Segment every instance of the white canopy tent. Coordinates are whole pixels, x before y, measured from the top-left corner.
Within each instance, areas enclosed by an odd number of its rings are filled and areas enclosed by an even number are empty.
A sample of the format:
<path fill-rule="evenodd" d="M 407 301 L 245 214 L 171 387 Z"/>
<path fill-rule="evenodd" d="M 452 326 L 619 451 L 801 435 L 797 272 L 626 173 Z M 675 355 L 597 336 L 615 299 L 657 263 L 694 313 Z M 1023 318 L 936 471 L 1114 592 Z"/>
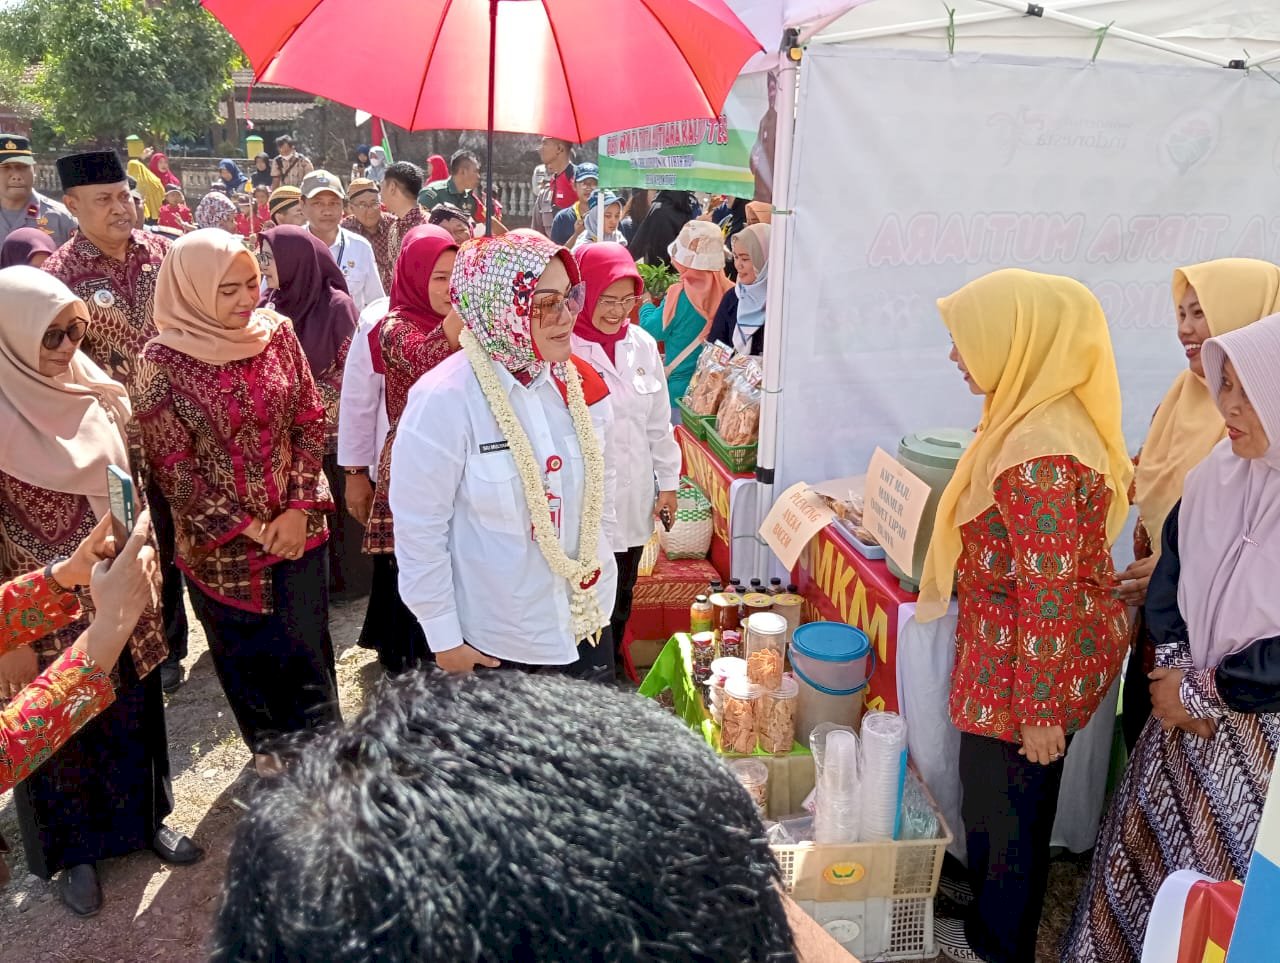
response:
<path fill-rule="evenodd" d="M 1280 4 L 1273 0 L 1052 0 L 1038 5 L 1011 0 L 950 0 L 952 6 L 938 0 L 727 0 L 769 52 L 791 43 L 798 56 L 762 55 L 747 64 L 747 71 L 779 66 L 778 103 L 795 103 L 802 61 L 798 49 L 807 44 L 837 44 L 871 48 L 979 53 L 1175 64 L 1199 63 L 1234 69 L 1265 70 L 1274 63 L 1280 79 Z M 793 224 L 790 218 L 794 125 L 780 121 L 775 148 L 773 264 L 767 311 L 764 388 L 758 461 L 762 483 L 756 499 L 757 521 L 762 522 L 775 496 L 772 483 L 777 456 L 778 394 L 785 389 L 781 375 L 788 326 L 786 268 Z M 768 566 L 769 550 L 759 542 L 754 557 L 744 559 L 744 570 L 763 572 Z"/>
<path fill-rule="evenodd" d="M 940 414 L 938 398 L 951 391 L 945 342 L 931 299 L 1002 263 L 986 254 L 888 275 L 868 259 L 874 226 L 848 222 L 894 210 L 893 203 L 864 196 L 894 193 L 900 211 L 923 210 L 942 219 L 960 213 L 1014 211 L 1033 217 L 1080 209 L 1087 239 L 1111 210 L 1133 213 L 1124 191 L 1141 195 L 1152 211 L 1231 213 L 1243 224 L 1248 211 L 1269 219 L 1280 204 L 1280 143 L 1272 145 L 1280 85 L 1272 93 L 1268 64 L 1280 79 L 1280 4 L 1273 0 L 1051 0 L 1033 6 L 1009 0 L 925 0 L 729 0 L 767 49 L 781 51 L 748 64 L 748 69 L 778 68 L 777 104 L 797 104 L 795 114 L 779 108 L 773 179 L 774 215 L 757 485 L 741 502 L 744 518 L 734 521 L 734 574 L 755 576 L 778 564 L 755 533 L 778 493 L 797 480 L 813 482 L 856 472 L 866 464 L 868 435 L 891 449 L 900 433 L 929 423 L 971 425 L 977 407 Z M 1230 106 L 1235 123 L 1223 127 L 1214 157 L 1176 171 L 1155 150 L 1170 147 L 1132 105 L 1133 134 L 1114 156 L 1083 157 L 1050 145 L 1029 148 L 1007 167 L 983 162 L 983 151 L 949 150 L 954 144 L 981 139 L 985 112 L 1008 111 L 1024 92 L 1034 106 L 1072 114 L 1076 96 L 1091 98 L 1082 115 L 1107 121 L 1107 90 L 1127 91 L 1160 116 L 1185 112 L 1197 120 Z M 1093 269 L 1082 243 L 1073 257 L 1017 264 L 1132 290 L 1139 277 L 1150 295 L 1112 327 L 1118 353 L 1145 363 L 1125 404 L 1131 431 L 1141 429 L 1177 365 L 1173 340 L 1150 337 L 1171 318 L 1167 281 L 1172 265 L 1241 252 L 1239 239 L 1195 248 L 1202 255 L 1170 264 L 1170 254 L 1118 266 L 1113 275 Z M 911 751 L 953 824 L 960 804 L 945 704 L 948 645 L 939 637 L 904 644 L 900 622 L 899 653 L 917 661 L 899 665 L 897 678 L 932 679 L 933 690 L 917 697 Z M 1080 852 L 1092 845 L 1101 807 L 1110 739 L 1085 730 L 1069 760 L 1055 842 Z M 897 411 L 876 392 L 919 337 L 936 370 L 911 372 L 895 386 Z M 959 84 L 976 66 L 1006 70 L 1006 80 L 962 87 L 987 93 L 1002 106 L 964 101 Z M 952 198 L 902 199 L 931 175 L 962 179 Z M 934 144 L 918 128 L 948 122 L 948 109 L 977 123 Z M 797 103 L 807 46 L 810 69 L 806 103 Z M 883 332 L 891 347 L 858 341 L 854 333 Z M 861 418 L 865 405 L 871 424 L 861 433 L 840 422 Z M 913 296 L 906 311 L 886 300 L 905 291 Z M 812 158 L 845 150 L 852 155 L 818 165 Z M 847 310 L 835 300 L 842 283 L 855 306 Z M 840 68 L 856 76 L 857 82 L 831 83 Z M 1270 239 L 1259 256 L 1280 259 Z M 820 115 L 814 101 L 833 97 Z M 965 404 L 959 385 L 950 399 Z M 797 118 L 804 149 L 797 151 Z"/>

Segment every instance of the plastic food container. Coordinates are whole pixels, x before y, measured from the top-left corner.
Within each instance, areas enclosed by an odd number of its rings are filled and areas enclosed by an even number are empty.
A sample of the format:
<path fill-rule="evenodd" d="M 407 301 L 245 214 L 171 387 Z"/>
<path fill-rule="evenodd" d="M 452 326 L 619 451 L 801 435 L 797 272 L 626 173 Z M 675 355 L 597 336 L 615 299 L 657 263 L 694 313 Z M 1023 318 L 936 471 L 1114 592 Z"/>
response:
<path fill-rule="evenodd" d="M 768 798 L 768 783 L 769 771 L 765 763 L 757 760 L 745 759 L 730 762 L 730 768 L 751 797 L 763 816 L 766 809 Z"/>
<path fill-rule="evenodd" d="M 745 650 L 749 680 L 769 690 L 777 689 L 782 677 L 785 658 L 788 626 L 785 618 L 775 613 L 765 612 L 751 615 L 746 623 Z"/>
<path fill-rule="evenodd" d="M 693 674 L 695 684 L 701 685 L 707 681 L 712 672 L 712 665 L 716 658 L 715 635 L 710 630 L 691 635 L 692 648 Z"/>
<path fill-rule="evenodd" d="M 830 622 L 813 622 L 798 627 L 793 634 L 790 647 L 790 657 L 792 666 L 798 676 L 819 691 L 835 695 L 849 694 L 863 686 L 870 677 L 873 665 L 873 653 L 865 632 L 844 623 Z"/>
<path fill-rule="evenodd" d="M 733 658 L 743 662 L 745 673 L 745 660 L 742 659 L 743 651 L 741 632 L 737 630 L 731 630 L 721 633 L 719 652 L 722 658 Z"/>
<path fill-rule="evenodd" d="M 760 750 L 772 754 L 782 754 L 790 752 L 795 742 L 795 722 L 798 705 L 799 685 L 793 677 L 784 675 L 778 688 L 762 695 L 757 713 L 757 730 Z"/>
<path fill-rule="evenodd" d="M 721 750 L 726 753 L 748 755 L 754 752 L 757 746 L 757 711 L 763 689 L 739 676 L 726 680 L 724 688 L 723 713 L 721 728 Z"/>

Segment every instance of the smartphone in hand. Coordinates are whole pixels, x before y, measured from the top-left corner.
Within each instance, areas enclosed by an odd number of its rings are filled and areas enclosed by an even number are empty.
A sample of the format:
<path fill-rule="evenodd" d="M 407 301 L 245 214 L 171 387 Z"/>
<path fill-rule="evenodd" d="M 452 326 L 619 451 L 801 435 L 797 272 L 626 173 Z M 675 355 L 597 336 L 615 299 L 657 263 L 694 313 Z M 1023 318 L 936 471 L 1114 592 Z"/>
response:
<path fill-rule="evenodd" d="M 133 481 L 128 471 L 115 465 L 110 465 L 107 470 L 108 494 L 114 538 L 118 549 L 123 546 L 134 526 L 136 519 L 136 509 Z"/>

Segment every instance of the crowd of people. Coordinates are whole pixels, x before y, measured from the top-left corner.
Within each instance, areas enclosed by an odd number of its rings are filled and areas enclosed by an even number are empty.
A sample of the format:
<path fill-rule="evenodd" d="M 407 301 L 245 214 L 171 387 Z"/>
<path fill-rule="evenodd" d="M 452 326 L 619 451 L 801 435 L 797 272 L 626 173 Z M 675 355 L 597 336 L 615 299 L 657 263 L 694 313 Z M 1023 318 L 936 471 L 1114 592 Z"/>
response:
<path fill-rule="evenodd" d="M 671 191 L 611 194 L 563 140 L 543 139 L 532 229 L 507 229 L 498 200 L 479 196 L 480 164 L 468 150 L 418 166 L 361 146 L 345 184 L 281 139 L 248 176 L 229 160 L 193 215 L 163 153 L 123 165 L 113 150 L 60 157 L 61 202 L 35 193 L 29 142 L 0 133 L 4 269 L 0 271 L 0 575 L 4 581 L 0 786 L 12 786 L 30 871 L 57 882 L 67 908 L 91 916 L 103 903 L 97 863 L 146 847 L 178 865 L 200 859 L 201 848 L 163 823 L 172 807 L 162 693 L 181 686 L 190 602 L 260 782 L 234 848 L 213 954 L 218 960 L 363 959 L 374 942 L 406 958 L 643 958 L 694 932 L 706 960 L 841 958 L 782 894 L 757 815 L 730 777 L 657 711 L 614 689 L 642 552 L 657 519 L 674 517 L 682 457 L 672 431 L 701 346 L 718 340 L 741 354 L 761 354 L 769 278 L 771 205 Z M 1171 296 L 1189 366 L 1173 383 L 1136 458 L 1120 433 L 1122 397 L 1106 319 L 1094 294 L 1071 278 L 999 270 L 938 301 L 957 367 L 984 406 L 981 427 L 942 497 L 921 585 L 921 619 L 960 599 L 950 716 L 960 731 L 967 865 L 937 932 L 953 961 L 1034 961 L 1065 755 L 1128 663 L 1124 719 L 1133 754 L 1103 827 L 1088 883 L 1062 951 L 1074 963 L 1137 961 L 1155 888 L 1172 871 L 1189 867 L 1222 879 L 1244 876 L 1280 738 L 1279 609 L 1267 587 L 1280 508 L 1280 402 L 1270 373 L 1280 362 L 1280 266 L 1229 258 L 1178 271 Z M 355 723 L 341 726 L 328 604 L 357 540 L 374 573 L 360 644 L 375 650 L 388 678 Z M 129 471 L 141 516 L 127 540 L 110 532 L 107 468 Z M 1117 573 L 1110 552 L 1136 503 L 1136 562 Z M 647 291 L 636 263 L 670 266 L 676 279 L 659 298 Z M 524 869 L 492 880 L 496 858 Z M 234 200 L 245 187 L 257 198 L 247 213 Z"/>

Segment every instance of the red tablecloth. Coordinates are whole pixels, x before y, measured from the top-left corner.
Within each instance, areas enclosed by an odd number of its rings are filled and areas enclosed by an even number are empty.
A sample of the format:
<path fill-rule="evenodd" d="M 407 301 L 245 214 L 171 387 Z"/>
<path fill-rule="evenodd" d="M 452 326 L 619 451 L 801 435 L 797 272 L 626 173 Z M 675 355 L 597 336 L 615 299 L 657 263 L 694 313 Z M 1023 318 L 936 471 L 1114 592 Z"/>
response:
<path fill-rule="evenodd" d="M 904 591 L 883 560 L 869 560 L 857 552 L 845 539 L 836 524 L 832 523 L 817 534 L 805 549 L 791 577 L 806 600 L 804 621 L 840 621 L 854 626 L 866 633 L 875 653 L 877 664 L 867 689 L 866 701 L 869 708 L 898 711 L 897 682 L 897 646 L 900 606 L 915 602 L 917 595 Z"/>

